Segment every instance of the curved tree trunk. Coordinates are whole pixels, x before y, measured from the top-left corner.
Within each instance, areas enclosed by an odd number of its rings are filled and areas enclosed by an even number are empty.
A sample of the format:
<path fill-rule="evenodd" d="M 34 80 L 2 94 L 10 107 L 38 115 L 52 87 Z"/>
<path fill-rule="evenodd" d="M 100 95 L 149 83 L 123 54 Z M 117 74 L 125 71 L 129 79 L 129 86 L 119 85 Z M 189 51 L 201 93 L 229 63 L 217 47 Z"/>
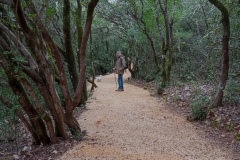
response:
<path fill-rule="evenodd" d="M 51 52 L 53 55 L 55 59 L 56 64 L 60 73 L 60 83 L 64 97 L 65 102 L 64 100 L 65 106 L 64 107 L 67 113 L 73 112 L 73 111 L 75 108 L 71 97 L 69 88 L 67 84 L 67 80 L 65 72 L 62 58 L 60 53 L 57 47 L 49 33 L 46 28 L 43 24 L 37 13 L 36 9 L 32 1 L 31 0 L 27 0 L 29 3 L 29 8 L 32 14 L 35 14 L 34 20 L 39 28 L 40 32 L 41 31 L 43 38 L 51 50 Z M 61 103 L 54 87 L 54 83 L 53 83 L 47 87 L 51 87 L 51 89 L 50 90 L 53 97 L 54 103 L 61 108 Z M 72 125 L 70 124 L 78 123 L 77 121 L 71 122 L 73 123 L 68 123 L 68 121 L 66 121 L 66 118 L 68 118 L 70 120 L 74 119 L 74 117 L 65 117 L 65 122 L 69 128 L 71 130 L 80 131 L 81 129 L 75 127 L 79 127 L 79 124 Z M 66 133 L 65 126 L 60 126 L 63 127 L 62 131 L 60 131 L 64 133 L 64 138 L 66 138 L 68 137 Z M 59 110 L 57 110 L 59 115 L 63 114 L 61 113 L 63 112 Z M 76 92 L 78 92 L 78 89 L 76 89 Z M 81 102 L 79 100 L 79 102 L 76 106 Z M 67 115 L 72 115 L 73 116 L 73 114 L 69 114 Z M 79 81 L 82 81 L 82 79 L 80 80 L 79 78 Z M 46 75 L 45 76 L 47 79 Z M 85 79 L 85 74 L 84 77 Z"/>
<path fill-rule="evenodd" d="M 84 34 L 82 38 L 82 40 L 81 47 L 79 53 L 80 51 L 80 65 L 81 63 L 80 72 L 78 86 L 74 96 L 73 106 L 72 107 L 69 111 L 74 110 L 74 108 L 76 108 L 81 101 L 83 93 L 84 86 L 86 79 L 86 50 L 87 44 L 91 30 L 92 23 L 93 19 L 93 13 L 96 6 L 99 0 L 91 0 L 91 2 L 89 2 L 87 13 L 87 17 L 86 21 Z"/>
<path fill-rule="evenodd" d="M 214 107 L 222 106 L 223 96 L 223 91 L 225 88 L 227 82 L 229 69 L 229 47 L 230 29 L 230 25 L 229 14 L 228 10 L 220 1 L 216 0 L 209 0 L 210 4 L 211 3 L 221 11 L 222 16 L 222 20 L 221 20 L 223 27 L 222 47 L 222 54 L 221 71 L 221 75 L 215 100 L 213 106 Z"/>
<path fill-rule="evenodd" d="M 32 125 L 32 127 L 35 133 L 39 139 L 38 141 L 38 139 L 35 139 L 35 141 L 38 145 L 39 140 L 40 140 L 42 144 L 45 145 L 49 144 L 50 142 L 45 125 L 41 117 L 35 109 L 31 103 L 27 95 L 22 86 L 16 78 L 16 77 L 13 76 L 15 75 L 12 71 L 12 67 L 8 64 L 10 64 L 6 58 L 5 59 L 2 53 L 0 53 L 0 63 L 4 70 L 8 78 L 8 81 L 11 88 L 13 92 L 17 97 L 18 95 L 18 100 L 23 109 L 26 113 L 27 114 Z"/>
<path fill-rule="evenodd" d="M 21 4 L 18 0 L 14 0 L 14 5 L 13 9 L 16 16 L 19 24 L 23 32 L 27 42 L 28 46 L 33 54 L 35 55 L 37 63 L 38 63 L 39 69 L 38 73 L 35 74 L 28 74 L 36 83 L 40 91 L 41 91 L 45 88 L 46 88 L 47 92 L 42 92 L 45 101 L 50 109 L 51 112 L 55 121 L 56 127 L 56 132 L 58 136 L 58 134 L 65 139 L 69 138 L 68 137 L 65 128 L 63 114 L 61 103 L 58 95 L 54 86 L 53 78 L 51 77 L 54 77 L 48 67 L 48 63 L 45 57 L 47 57 L 45 54 L 42 43 L 41 36 L 39 40 L 34 32 L 32 32 L 27 23 L 25 19 L 24 14 L 22 10 Z M 64 72 L 61 72 L 61 80 L 63 80 L 65 75 Z M 68 89 L 67 87 L 63 89 L 63 93 L 67 94 Z M 34 11 L 34 7 L 32 3 L 29 7 Z M 41 47 L 36 44 L 40 40 L 42 46 Z M 43 32 L 46 31 L 43 27 L 39 29 Z M 29 73 L 33 72 L 32 71 L 24 70 L 29 72 L 27 73 Z M 50 38 L 49 37 L 48 42 L 52 39 Z M 41 77 L 39 81 L 38 76 Z M 39 25 L 40 18 L 38 19 Z M 53 45 L 49 45 L 53 47 L 55 46 Z M 48 100 L 50 101 L 46 101 L 46 99 Z M 61 64 L 58 65 L 61 66 Z"/>
<path fill-rule="evenodd" d="M 20 81 L 24 87 L 27 93 L 29 94 L 33 101 L 36 107 L 35 107 L 39 115 L 41 116 L 45 123 L 47 127 L 49 133 L 50 139 L 52 144 L 55 144 L 57 141 L 56 136 L 54 131 L 54 127 L 50 116 L 44 109 L 37 96 L 33 88 L 33 87 L 27 79 L 21 79 Z"/>
<path fill-rule="evenodd" d="M 28 61 L 18 62 L 17 66 L 26 78 L 24 79 L 17 73 L 12 71 L 12 69 L 16 64 L 13 58 L 16 58 L 14 54 L 4 55 L 0 53 L 0 62 L 3 67 L 6 74 L 13 93 L 19 97 L 19 102 L 24 111 L 29 118 L 27 118 L 28 123 L 19 115 L 24 123 L 29 129 L 37 144 L 47 144 L 56 142 L 56 136 L 60 136 L 67 140 L 68 137 L 67 131 L 65 125 L 67 125 L 73 134 L 81 134 L 81 129 L 73 113 L 74 110 L 79 104 L 83 98 L 86 85 L 86 51 L 87 43 L 92 24 L 94 10 L 99 0 L 92 0 L 88 3 L 87 16 L 84 33 L 82 37 L 81 30 L 81 24 L 77 23 L 79 32 L 78 39 L 79 53 L 81 62 L 80 73 L 77 83 L 77 89 L 75 86 L 74 100 L 71 96 L 64 67 L 64 62 L 56 44 L 47 28 L 43 23 L 41 17 L 38 13 L 32 0 L 25 0 L 27 5 L 25 10 L 23 10 L 21 5 L 22 1 L 18 0 L 13 0 L 11 6 L 16 17 L 16 23 L 20 28 L 21 34 L 10 32 L 11 30 L 0 23 L 1 32 L 0 39 L 0 44 L 4 51 L 10 50 L 10 43 L 13 41 L 20 55 Z M 73 53 L 71 41 L 70 20 L 70 0 L 64 0 L 64 24 L 65 44 L 68 51 L 67 52 Z M 55 125 L 52 124 L 52 120 L 47 111 L 43 107 L 38 98 L 38 96 L 42 96 L 52 116 Z M 41 95 L 36 95 L 34 86 L 30 84 L 29 78 L 31 78 L 39 90 Z M 56 85 L 60 85 L 64 98 L 60 99 L 60 95 L 57 91 Z M 54 69 L 58 74 L 60 83 L 56 84 Z M 78 14 L 81 14 L 81 1 L 78 0 Z M 23 44 L 19 39 L 19 35 L 23 36 Z M 71 58 L 75 60 L 73 54 L 70 54 Z M 77 70 L 76 65 L 73 69 Z M 29 14 L 35 15 L 30 17 Z"/>

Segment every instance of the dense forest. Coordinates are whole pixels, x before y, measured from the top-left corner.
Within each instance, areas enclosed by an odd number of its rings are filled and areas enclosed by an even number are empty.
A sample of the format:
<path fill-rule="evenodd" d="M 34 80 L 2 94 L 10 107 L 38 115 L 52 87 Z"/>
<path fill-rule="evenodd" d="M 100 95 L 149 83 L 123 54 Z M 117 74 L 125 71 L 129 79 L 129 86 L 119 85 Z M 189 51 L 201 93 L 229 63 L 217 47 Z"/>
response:
<path fill-rule="evenodd" d="M 80 137 L 84 134 L 74 114 L 75 109 L 84 106 L 88 98 L 87 86 L 92 85 L 92 91 L 96 85 L 94 81 L 96 75 L 103 75 L 111 73 L 116 59 L 116 51 L 122 51 L 128 62 L 128 68 L 132 78 L 145 80 L 147 82 L 157 82 L 156 88 L 159 95 L 163 94 L 168 87 L 190 85 L 201 86 L 205 85 L 212 89 L 206 94 L 197 92 L 192 99 L 193 103 L 192 117 L 197 120 L 205 119 L 211 109 L 227 105 L 240 105 L 240 56 L 239 52 L 240 46 L 240 0 L 234 0 L 111 0 L 63 0 L 59 1 L 47 0 L 0 0 L 0 88 L 0 142 L 7 138 L 14 137 L 12 130 L 14 130 L 13 125 L 20 122 L 26 127 L 33 139 L 33 143 L 37 145 L 57 144 L 57 137 L 67 140 L 70 134 Z"/>

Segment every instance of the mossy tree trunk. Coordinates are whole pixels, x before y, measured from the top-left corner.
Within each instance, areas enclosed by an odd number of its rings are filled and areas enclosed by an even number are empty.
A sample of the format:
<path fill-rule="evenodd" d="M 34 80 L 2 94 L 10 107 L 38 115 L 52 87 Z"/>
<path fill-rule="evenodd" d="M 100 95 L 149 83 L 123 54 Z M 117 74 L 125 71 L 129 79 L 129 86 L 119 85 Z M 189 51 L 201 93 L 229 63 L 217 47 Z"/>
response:
<path fill-rule="evenodd" d="M 71 27 L 71 17 L 70 13 L 71 9 L 70 4 L 70 0 L 64 0 L 63 11 L 63 28 L 64 38 L 65 50 L 65 54 L 63 54 L 65 59 L 67 63 L 68 68 L 70 76 L 70 77 L 74 91 L 75 91 L 76 87 L 77 87 L 78 79 L 77 68 L 76 63 L 76 59 L 74 55 L 72 44 Z"/>
<path fill-rule="evenodd" d="M 80 49 L 82 44 L 83 33 L 82 20 L 82 4 L 81 0 L 77 0 L 76 18 L 77 35 L 78 46 L 79 50 L 77 54 L 78 59 L 78 63 L 79 71 L 80 71 L 81 66 L 80 62 L 81 64 L 81 58 L 80 58 L 81 53 Z M 82 98 L 79 105 L 80 106 L 81 104 L 85 105 L 88 98 L 87 91 L 87 84 L 85 80 L 85 82 L 83 92 Z"/>
<path fill-rule="evenodd" d="M 166 87 L 167 84 L 170 83 L 171 70 L 172 66 L 172 62 L 174 50 L 172 49 L 174 48 L 173 43 L 173 31 L 174 17 L 176 5 L 176 0 L 174 0 L 171 18 L 169 15 L 169 11 L 168 4 L 167 0 L 154 0 L 154 4 L 156 13 L 155 12 L 156 18 L 156 22 L 158 27 L 159 35 L 160 33 L 160 38 L 162 42 L 161 52 L 162 52 L 162 73 L 162 78 L 160 86 L 162 88 Z M 163 36 L 164 34 L 163 30 L 160 23 L 160 10 L 164 18 L 165 32 L 165 37 Z M 159 10 L 158 4 L 160 7 L 160 9 Z"/>

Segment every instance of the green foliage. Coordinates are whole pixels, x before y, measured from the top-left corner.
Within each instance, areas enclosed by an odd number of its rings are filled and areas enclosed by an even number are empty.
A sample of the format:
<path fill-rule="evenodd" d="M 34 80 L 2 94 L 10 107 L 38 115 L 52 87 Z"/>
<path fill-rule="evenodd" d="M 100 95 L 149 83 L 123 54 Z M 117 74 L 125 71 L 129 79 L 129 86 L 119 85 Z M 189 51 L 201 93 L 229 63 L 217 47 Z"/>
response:
<path fill-rule="evenodd" d="M 234 125 L 232 124 L 228 124 L 226 127 L 226 128 L 229 132 L 233 131 L 234 127 Z"/>
<path fill-rule="evenodd" d="M 0 83 L 0 96 L 5 100 L 10 103 L 12 105 L 7 107 L 5 104 L 4 105 L 0 99 L 0 142 L 7 139 L 8 140 L 13 140 L 15 135 L 15 134 L 14 130 L 16 129 L 15 126 L 18 119 L 15 114 L 16 109 L 20 109 L 20 107 L 17 100 L 18 97 L 14 96 L 8 84 L 6 75 L 5 74 L 2 68 L 0 66 L 0 78 L 1 76 Z"/>
<path fill-rule="evenodd" d="M 19 106 L 16 106 L 10 109 L 5 107 L 3 107 L 3 104 L 0 103 L 0 107 L 1 105 L 0 110 L 0 141 L 3 140 L 7 139 L 10 140 L 14 139 L 15 133 L 14 131 L 16 122 L 17 122 L 17 118 L 15 114 L 14 115 L 16 108 L 19 108 Z"/>
<path fill-rule="evenodd" d="M 239 104 L 240 102 L 240 98 L 239 100 L 240 94 L 240 84 L 239 82 L 235 80 L 235 81 L 232 79 L 230 79 L 227 84 L 226 87 L 226 88 L 224 92 L 224 102 L 234 104 L 232 105 L 237 104 Z"/>
<path fill-rule="evenodd" d="M 213 123 L 214 123 L 214 127 L 218 128 L 219 127 L 219 123 L 216 119 Z"/>
<path fill-rule="evenodd" d="M 46 14 L 48 17 L 52 17 L 56 12 L 56 11 L 55 7 L 47 7 L 46 10 Z"/>
<path fill-rule="evenodd" d="M 148 75 L 144 78 L 147 82 L 150 82 L 156 79 L 156 75 L 153 73 Z"/>
<path fill-rule="evenodd" d="M 111 60 L 107 54 L 95 54 L 94 59 L 94 66 L 96 75 L 106 74 L 106 73 L 111 71 L 113 67 L 113 65 L 111 65 Z M 91 74 L 91 66 L 88 66 L 87 69 L 87 73 L 90 74 Z M 90 65 L 91 64 L 90 59 L 89 57 L 87 61 Z"/>
<path fill-rule="evenodd" d="M 199 96 L 195 98 L 195 100 L 191 103 L 192 109 L 191 111 L 192 117 L 194 120 L 205 120 L 207 116 L 209 104 L 210 104 L 210 101 L 208 97 L 204 95 L 199 95 Z"/>
<path fill-rule="evenodd" d="M 147 38 L 142 29 L 143 23 L 136 20 L 131 12 L 137 10 L 135 14 L 139 17 L 143 16 L 143 20 L 146 25 L 146 31 L 152 39 L 156 50 L 156 56 L 160 67 L 162 59 L 161 47 L 162 43 L 156 22 L 154 1 L 150 0 L 143 1 L 144 5 L 142 6 L 141 1 L 128 1 L 116 0 L 112 2 L 106 1 L 100 2 L 94 16 L 94 20 L 87 52 L 87 74 L 89 77 L 92 73 L 92 61 L 95 68 L 95 72 L 97 75 L 111 72 L 116 58 L 116 51 L 121 50 L 127 55 L 138 68 L 136 78 L 144 79 L 148 82 L 154 79 L 159 82 L 158 91 L 159 94 L 163 93 L 165 87 L 170 84 L 161 83 L 161 74 L 156 75 L 156 68 L 152 51 Z M 221 67 L 221 42 L 222 30 L 220 20 L 221 16 L 217 10 L 206 2 L 200 1 L 177 1 L 173 30 L 174 47 L 173 48 L 173 66 L 171 72 L 171 84 L 182 86 L 186 83 L 202 82 L 207 83 L 211 86 L 215 86 L 219 79 Z M 230 55 L 230 77 L 224 92 L 224 100 L 226 103 L 239 104 L 240 90 L 240 79 L 233 76 L 239 73 L 240 63 L 239 45 L 240 37 L 239 26 L 240 28 L 240 20 L 239 16 L 240 12 L 238 1 L 222 1 L 228 8 L 230 12 L 231 24 Z M 62 5 L 63 1 L 55 1 L 42 0 L 33 2 L 38 8 L 41 17 L 48 29 L 55 43 L 64 51 L 64 37 L 62 31 L 63 20 Z M 198 97 L 193 97 L 192 102 L 192 117 L 196 120 L 202 120 L 206 118 L 211 99 L 201 93 L 194 93 Z M 11 130 L 11 125 L 14 118 L 15 107 L 11 109 L 5 107 L 0 102 L 0 137 Z M 17 107 L 17 101 L 7 83 L 7 79 L 0 67 L 0 94 L 10 101 Z M 74 54 L 78 57 L 79 46 L 78 46 L 75 22 L 77 3 L 76 1 L 71 1 L 71 31 Z M 12 59 L 17 65 L 12 69 L 21 77 L 27 76 L 21 72 L 20 66 L 26 64 L 26 60 L 17 52 L 10 51 L 4 54 L 14 55 Z M 10 26 L 10 29 L 16 33 L 17 21 L 12 10 L 6 9 L 8 14 L 0 14 L 8 17 L 2 21 Z M 27 22 L 31 29 L 36 28 L 32 20 L 37 15 L 29 13 L 28 4 L 26 1 L 21 1 L 24 11 L 27 16 Z M 163 35 L 165 35 L 164 19 L 161 10 L 159 19 Z M 56 89 L 62 102 L 64 102 L 64 96 L 58 83 L 56 82 Z M 87 5 L 89 1 L 82 0 L 83 10 L 82 16 L 85 17 Z M 172 16 L 173 8 L 173 1 L 168 1 L 168 6 L 169 16 Z M 67 73 L 68 78 L 68 82 L 72 94 L 74 94 L 74 90 L 70 82 L 71 74 Z M 25 46 L 26 42 L 22 32 L 19 32 L 19 39 Z M 50 60 L 55 70 L 57 70 L 51 55 Z M 10 48 L 17 50 L 12 43 Z M 219 121 L 214 123 L 218 127 Z M 36 91 L 40 98 L 41 93 Z M 84 25 L 85 19 L 81 19 Z M 45 103 L 42 98 L 41 103 Z M 65 69 L 67 72 L 67 63 Z M 231 130 L 231 125 L 228 129 Z"/>
<path fill-rule="evenodd" d="M 240 141 L 240 135 L 239 133 L 236 137 L 236 140 L 239 141 Z"/>

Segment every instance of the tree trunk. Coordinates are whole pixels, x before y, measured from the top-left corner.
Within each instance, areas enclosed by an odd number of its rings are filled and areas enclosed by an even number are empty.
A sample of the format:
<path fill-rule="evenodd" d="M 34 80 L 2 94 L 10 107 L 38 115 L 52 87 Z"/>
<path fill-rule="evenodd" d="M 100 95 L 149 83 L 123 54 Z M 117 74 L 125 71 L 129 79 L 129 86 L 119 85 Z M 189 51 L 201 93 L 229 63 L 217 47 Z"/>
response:
<path fill-rule="evenodd" d="M 27 95 L 22 86 L 19 82 L 14 76 L 14 74 L 11 70 L 12 67 L 8 64 L 10 64 L 4 57 L 2 53 L 0 53 L 0 63 L 4 70 L 8 78 L 8 81 L 11 88 L 13 92 L 17 97 L 18 95 L 18 100 L 23 109 L 26 113 L 28 116 L 34 130 L 37 135 L 37 136 L 43 145 L 46 145 L 50 143 L 50 140 L 47 133 L 44 122 L 42 121 L 41 116 L 40 116 L 32 105 Z M 36 142 L 39 142 L 38 139 L 35 139 Z"/>
<path fill-rule="evenodd" d="M 18 117 L 23 123 L 28 130 L 32 136 L 34 140 L 33 144 L 40 145 L 41 143 L 41 142 L 38 137 L 38 136 L 35 132 L 31 125 L 24 116 L 24 114 L 19 110 L 15 110 L 15 113 Z M 11 109 L 13 105 L 9 102 L 5 100 L 1 95 L 0 97 L 0 101 L 7 107 Z"/>
<path fill-rule="evenodd" d="M 33 88 L 33 87 L 27 79 L 20 79 L 20 81 L 24 87 L 26 91 L 30 96 L 32 99 L 36 107 L 36 109 L 38 113 L 44 121 L 48 129 L 49 134 L 50 138 L 52 144 L 55 144 L 57 142 L 56 135 L 55 135 L 53 123 L 52 124 L 51 118 L 47 112 L 45 111 L 36 94 Z"/>
<path fill-rule="evenodd" d="M 83 36 L 80 51 L 80 61 L 81 59 L 80 65 L 81 63 L 80 72 L 78 86 L 74 96 L 73 106 L 71 107 L 74 107 L 69 110 L 70 111 L 72 112 L 78 105 L 81 101 L 83 93 L 84 86 L 86 79 L 86 50 L 87 44 L 91 30 L 92 23 L 93 19 L 93 13 L 96 6 L 99 0 L 91 0 L 88 5 L 87 16 L 85 27 L 84 35 Z"/>
<path fill-rule="evenodd" d="M 158 74 L 160 72 L 160 68 L 158 62 L 157 53 L 155 47 L 154 42 L 147 32 L 146 29 L 144 32 L 147 37 L 148 40 L 150 44 L 153 54 L 155 64 L 157 69 L 156 73 Z"/>
<path fill-rule="evenodd" d="M 90 32 L 90 48 L 91 60 L 91 64 L 92 76 L 91 85 L 92 83 L 91 89 L 93 91 L 95 87 L 96 89 L 97 85 L 95 83 L 95 75 L 94 60 L 94 55 L 92 45 L 92 32 Z M 106 42 L 107 47 L 108 45 L 107 40 Z M 108 46 L 107 49 L 108 51 Z"/>
<path fill-rule="evenodd" d="M 82 7 L 81 0 L 77 0 L 77 4 L 76 15 L 76 21 L 77 33 L 78 49 L 82 48 L 81 47 L 83 33 L 82 20 Z M 78 60 L 79 72 L 80 70 L 80 62 L 81 64 L 80 59 L 80 50 L 77 55 L 78 55 Z"/>
<path fill-rule="evenodd" d="M 0 54 L 0 62 L 3 67 L 6 74 L 7 74 L 9 83 L 15 95 L 19 96 L 19 102 L 23 109 L 29 117 L 29 123 L 24 124 L 33 129 L 29 131 L 34 131 L 32 134 L 38 144 L 42 143 L 45 145 L 51 142 L 56 143 L 56 135 L 67 139 L 68 135 L 66 131 L 65 124 L 69 127 L 70 131 L 74 134 L 81 134 L 81 129 L 77 121 L 74 117 L 73 111 L 79 104 L 83 98 L 86 88 L 86 65 L 85 61 L 86 57 L 86 48 L 92 24 L 94 10 L 99 0 L 92 0 L 88 3 L 87 16 L 84 33 L 81 39 L 81 24 L 77 23 L 78 31 L 78 45 L 80 50 L 79 53 L 81 62 L 80 73 L 77 83 L 77 87 L 74 95 L 74 102 L 71 96 L 67 81 L 67 77 L 64 68 L 64 62 L 60 53 L 47 28 L 43 23 L 32 0 L 26 0 L 27 8 L 23 11 L 20 0 L 13 0 L 12 8 L 17 20 L 18 26 L 20 26 L 21 34 L 24 38 L 24 44 L 19 39 L 19 35 L 15 36 L 14 33 L 5 26 L 0 24 L 0 29 L 8 39 L 15 43 L 17 49 L 28 62 L 19 62 L 17 66 L 19 70 L 26 74 L 26 78 L 31 78 L 35 83 L 43 97 L 46 105 L 49 109 L 55 124 L 55 128 L 53 127 L 52 120 L 39 101 L 39 95 L 36 95 L 34 88 L 27 79 L 22 79 L 17 73 L 12 71 L 13 67 L 16 66 L 14 59 L 13 59 L 15 55 L 8 54 L 6 59 L 3 54 Z M 71 39 L 70 20 L 70 0 L 64 0 L 64 28 L 65 42 L 67 53 L 69 52 L 73 53 Z M 54 69 L 59 74 L 59 84 L 64 97 L 62 102 L 57 91 Z M 10 49 L 9 45 L 5 43 L 4 37 L 0 34 L 0 44 L 5 51 Z M 78 0 L 78 15 L 81 15 L 81 1 Z M 72 53 L 70 59 L 75 60 Z M 81 21 L 81 16 L 77 19 Z M 31 14 L 35 16 L 28 17 Z M 49 140 L 48 134 L 51 136 Z M 9 58 L 8 55 L 13 57 Z M 77 70 L 75 65 L 74 69 Z M 29 25 L 34 25 L 30 27 Z"/>
<path fill-rule="evenodd" d="M 86 21 L 85 28 L 81 43 L 80 54 L 80 71 L 78 85 L 74 95 L 74 98 L 73 105 L 70 106 L 66 108 L 66 112 L 65 114 L 67 119 L 66 123 L 70 129 L 72 133 L 77 134 L 81 134 L 81 130 L 79 125 L 77 121 L 73 116 L 73 112 L 75 108 L 79 105 L 83 97 L 84 93 L 84 89 L 86 86 L 86 52 L 87 44 L 91 30 L 92 23 L 94 10 L 99 0 L 91 0 L 88 5 L 87 13 L 87 17 Z"/>
<path fill-rule="evenodd" d="M 83 89 L 82 98 L 81 97 L 80 107 L 82 105 L 86 105 L 86 101 L 88 100 L 87 89 L 87 81 L 85 80 Z"/>
<path fill-rule="evenodd" d="M 167 51 L 165 44 L 166 46 L 165 41 L 163 41 L 162 44 L 162 77 L 161 86 L 159 87 L 164 88 L 165 88 L 167 84 L 168 80 L 167 82 L 167 65 L 166 67 L 167 59 L 166 61 L 167 57 L 167 53 L 168 49 Z"/>
<path fill-rule="evenodd" d="M 57 66 L 60 73 L 60 82 L 62 90 L 64 97 L 65 108 L 66 114 L 73 116 L 74 115 L 70 113 L 75 109 L 70 93 L 70 91 L 67 84 L 67 80 L 61 55 L 57 47 L 49 33 L 46 28 L 43 24 L 39 16 L 36 11 L 35 7 L 32 1 L 31 0 L 27 0 L 29 4 L 29 8 L 32 14 L 35 14 L 34 20 L 36 23 L 42 34 L 43 38 L 47 44 L 50 48 L 55 60 Z M 74 119 L 74 117 L 66 117 L 65 119 L 65 123 L 66 123 L 70 130 L 79 131 L 81 131 L 81 129 L 75 127 L 79 127 L 79 124 L 71 125 L 79 122 L 75 121 L 68 123 L 69 121 Z M 51 83 L 53 84 L 48 86 L 53 88 L 49 91 L 52 91 L 54 98 L 53 96 L 53 100 L 56 100 L 57 106 L 61 107 L 61 102 L 59 105 L 59 98 L 54 87 L 54 83 Z M 63 129 L 62 131 L 64 130 L 64 137 L 66 138 L 68 137 L 65 130 Z M 83 83 L 85 79 L 85 75 L 84 73 L 84 78 Z M 77 107 L 80 102 L 79 100 L 79 103 L 76 105 Z M 66 121 L 66 119 L 67 118 L 70 120 Z M 78 87 L 76 91 L 77 93 L 78 91 Z M 63 112 L 59 113 L 57 114 L 63 114 L 61 113 Z M 83 81 L 81 80 L 79 79 L 79 81 Z M 61 126 L 59 127 L 63 127 L 65 126 Z M 83 90 L 83 85 L 82 88 Z M 81 92 L 83 91 L 82 89 Z M 82 97 L 82 92 L 81 95 Z"/>
<path fill-rule="evenodd" d="M 169 84 L 170 80 L 170 75 L 172 66 L 173 48 L 173 26 L 176 3 L 176 0 L 174 0 L 172 15 L 171 20 L 169 17 L 168 5 L 168 1 L 166 0 L 159 0 L 157 5 L 157 0 L 154 0 L 155 9 L 156 13 L 155 12 L 156 18 L 156 22 L 158 27 L 160 38 L 162 42 L 162 78 L 161 87 L 165 88 L 168 82 Z M 160 7 L 162 13 L 164 18 L 165 30 L 165 38 L 164 38 L 162 29 L 160 23 L 160 19 L 159 21 L 160 16 L 158 4 Z"/>
<path fill-rule="evenodd" d="M 169 51 L 167 65 L 167 81 L 170 82 L 171 80 L 171 73 L 173 61 L 173 54 L 174 52 L 173 47 L 171 44 L 169 47 Z"/>
<path fill-rule="evenodd" d="M 220 1 L 216 0 L 209 0 L 210 4 L 211 3 L 221 11 L 222 16 L 222 20 L 221 20 L 223 27 L 222 47 L 222 54 L 221 71 L 221 75 L 215 100 L 213 104 L 213 107 L 218 107 L 224 105 L 222 104 L 223 100 L 223 91 L 225 88 L 227 82 L 229 69 L 229 47 L 230 29 L 230 25 L 229 14 L 228 10 Z"/>
<path fill-rule="evenodd" d="M 43 38 L 50 49 L 51 50 L 51 54 L 53 54 L 60 76 L 60 83 L 64 97 L 66 108 L 70 107 L 70 109 L 72 105 L 72 101 L 70 91 L 67 82 L 67 78 L 65 72 L 64 65 L 61 54 L 58 49 L 52 38 L 46 28 L 43 24 L 40 17 L 37 12 L 32 0 L 26 0 L 28 3 L 29 8 L 31 13 L 35 15 L 33 19 L 37 26 L 38 26 L 39 30 L 41 33 Z"/>
<path fill-rule="evenodd" d="M 11 30 L 6 27 L 5 25 L 0 22 L 0 27 L 1 31 L 2 31 L 14 42 L 17 47 L 18 45 L 18 49 L 22 55 L 26 58 L 31 68 L 31 69 L 36 70 L 37 70 L 38 67 L 33 58 L 26 48 L 24 46 L 18 39 Z M 3 45 L 6 47 L 8 46 Z M 4 45 L 4 42 L 3 43 Z"/>
<path fill-rule="evenodd" d="M 171 78 L 170 80 L 171 75 L 171 71 L 173 63 L 174 46 L 173 33 L 173 24 L 174 24 L 173 22 L 174 18 L 173 20 L 174 14 L 173 16 L 170 23 L 169 24 L 169 39 L 170 37 L 169 44 L 169 52 L 168 56 L 167 71 L 167 81 L 170 82 Z"/>
<path fill-rule="evenodd" d="M 56 92 L 56 89 L 54 88 L 53 75 L 49 72 L 48 63 L 45 58 L 48 56 L 44 55 L 43 47 L 42 48 L 37 45 L 39 41 L 42 43 L 41 37 L 38 39 L 34 32 L 31 31 L 25 19 L 24 14 L 22 10 L 21 4 L 18 0 L 14 0 L 14 3 L 13 10 L 17 18 L 19 24 L 23 32 L 27 42 L 28 46 L 32 52 L 35 56 L 39 67 L 39 71 L 36 73 L 28 69 L 24 69 L 25 73 L 33 79 L 37 85 L 45 100 L 45 101 L 49 108 L 54 119 L 56 126 L 55 124 L 55 129 L 56 135 L 59 135 L 65 139 L 69 138 L 66 132 L 64 123 L 63 112 L 61 107 L 61 103 L 59 97 Z M 30 6 L 33 7 L 35 6 Z"/>
<path fill-rule="evenodd" d="M 77 86 L 78 80 L 77 69 L 74 54 L 72 44 L 71 28 L 71 24 L 70 7 L 70 0 L 64 0 L 63 13 L 63 30 L 64 34 L 65 48 L 66 51 L 64 55 L 65 55 L 65 59 L 67 62 L 69 72 L 70 76 L 70 77 L 74 91 L 76 91 L 75 90 Z"/>
<path fill-rule="evenodd" d="M 41 84 L 44 86 L 42 86 L 39 84 L 38 84 L 40 91 L 42 90 L 50 94 L 43 95 L 43 96 L 45 99 L 46 103 L 51 103 L 47 105 L 49 106 L 49 107 L 52 112 L 53 117 L 56 117 L 55 121 L 58 125 L 59 134 L 65 139 L 68 139 L 68 136 L 65 129 L 64 120 L 64 116 L 61 102 L 55 87 L 54 84 L 54 78 L 53 73 L 49 69 L 47 65 L 48 63 L 44 56 L 42 55 L 44 54 L 39 51 L 37 51 L 37 58 L 40 70 L 38 71 L 41 73 L 39 73 L 43 79 L 44 84 Z M 50 101 L 46 101 L 46 99 L 48 99 L 51 98 Z M 45 86 L 47 88 L 45 89 Z M 50 97 L 45 97 L 48 96 Z"/>

